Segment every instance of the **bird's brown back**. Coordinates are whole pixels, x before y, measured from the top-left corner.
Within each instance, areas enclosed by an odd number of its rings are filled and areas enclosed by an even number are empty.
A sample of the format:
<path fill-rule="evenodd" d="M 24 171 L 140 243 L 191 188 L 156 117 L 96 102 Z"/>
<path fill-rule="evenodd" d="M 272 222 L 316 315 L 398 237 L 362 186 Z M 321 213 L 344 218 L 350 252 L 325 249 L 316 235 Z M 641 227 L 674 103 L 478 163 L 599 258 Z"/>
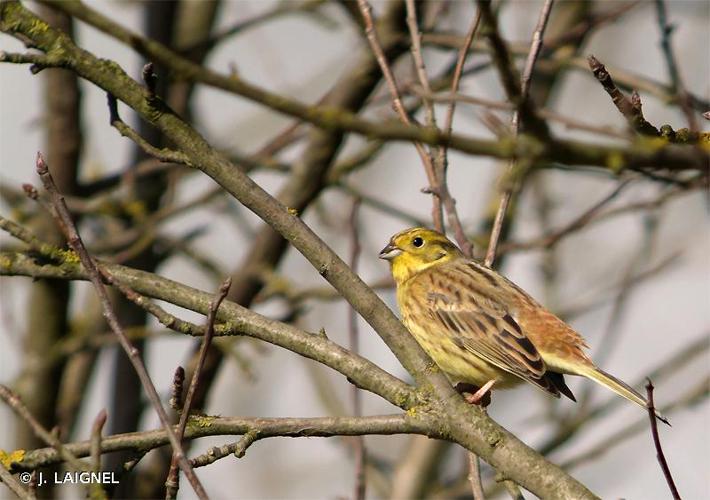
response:
<path fill-rule="evenodd" d="M 479 310 L 494 312 L 503 317 L 508 315 L 520 326 L 523 335 L 529 339 L 542 356 L 548 368 L 561 373 L 577 373 L 573 365 L 593 365 L 583 350 L 587 345 L 583 338 L 567 324 L 545 308 L 514 283 L 492 270 L 471 260 L 461 258 L 430 267 L 423 271 L 404 284 L 408 294 L 418 295 L 429 294 L 427 288 L 445 287 L 451 290 L 451 296 L 456 300 L 477 305 Z"/>

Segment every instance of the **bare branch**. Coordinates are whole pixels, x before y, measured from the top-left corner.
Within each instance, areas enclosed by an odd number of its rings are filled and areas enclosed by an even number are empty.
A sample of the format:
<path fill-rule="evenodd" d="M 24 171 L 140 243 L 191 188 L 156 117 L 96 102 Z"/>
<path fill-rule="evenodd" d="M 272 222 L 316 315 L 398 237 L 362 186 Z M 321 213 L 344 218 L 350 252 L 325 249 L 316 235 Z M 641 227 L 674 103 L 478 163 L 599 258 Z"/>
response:
<path fill-rule="evenodd" d="M 207 498 L 206 492 L 191 467 L 185 456 L 180 443 L 172 429 L 167 415 L 161 403 L 160 398 L 140 357 L 139 353 L 132 345 L 118 321 L 101 279 L 101 273 L 86 249 L 75 227 L 62 195 L 58 192 L 51 175 L 41 155 L 37 156 L 37 172 L 42 180 L 44 186 L 51 197 L 54 210 L 53 215 L 69 244 L 79 257 L 98 295 L 104 309 L 104 314 L 109 325 L 119 339 L 121 345 L 128 356 L 139 378 L 167 433 L 174 451 L 177 455 L 181 468 L 190 482 L 197 495 L 202 499 Z"/>
<path fill-rule="evenodd" d="M 215 336 L 247 335 L 280 346 L 330 367 L 341 373 L 360 387 L 370 391 L 407 410 L 419 403 L 419 397 L 413 388 L 365 359 L 352 353 L 323 336 L 306 332 L 293 326 L 267 318 L 231 302 L 225 302 L 220 309 L 218 319 L 225 322 L 225 326 L 217 325 Z M 207 293 L 150 273 L 112 264 L 102 263 L 102 267 L 113 281 L 144 295 L 168 302 L 202 314 L 207 314 L 211 296 Z M 88 274 L 69 260 L 65 265 L 55 266 L 48 264 L 40 265 L 22 254 L 0 254 L 8 265 L 0 268 L 0 274 L 11 273 L 26 274 L 39 277 L 66 279 L 88 279 Z M 180 333 L 198 336 L 203 334 L 203 328 L 183 321 L 179 329 Z M 151 314 L 153 309 L 147 309 Z"/>
<path fill-rule="evenodd" d="M 699 125 L 690 103 L 690 97 L 683 82 L 673 50 L 671 40 L 671 36 L 674 30 L 675 26 L 668 22 L 666 10 L 666 5 L 664 0 L 655 0 L 658 22 L 661 33 L 661 46 L 663 51 L 671 82 L 672 87 L 676 93 L 681 108 L 687 119 L 690 129 L 695 132 L 699 131 Z"/>
<path fill-rule="evenodd" d="M 399 89 L 393 73 L 387 61 L 379 41 L 372 16 L 372 8 L 367 0 L 358 0 L 358 5 L 364 20 L 365 32 L 371 48 L 376 57 L 385 78 L 392 100 L 394 108 L 403 124 L 411 126 L 412 122 L 402 103 Z M 429 191 L 432 195 L 432 213 L 433 225 L 438 231 L 443 232 L 443 221 L 441 201 L 437 189 L 439 185 L 431 156 L 420 142 L 415 141 L 414 144 L 424 166 L 429 184 Z"/>
<path fill-rule="evenodd" d="M 654 405 L 653 394 L 654 387 L 650 378 L 647 381 L 646 389 L 647 395 L 647 405 L 649 416 L 651 423 L 651 431 L 657 458 L 664 475 L 666 481 L 674 499 L 675 500 L 680 500 L 681 498 L 678 491 L 669 468 L 661 446 L 656 417 L 656 413 Z"/>
<path fill-rule="evenodd" d="M 366 491 L 366 479 L 365 475 L 366 463 L 366 453 L 364 440 L 362 436 L 357 436 L 354 440 L 355 468 L 355 482 L 353 500 L 364 500 Z M 349 221 L 351 241 L 350 266 L 354 273 L 358 272 L 358 263 L 361 250 L 358 216 L 360 203 L 360 198 L 354 198 Z M 357 311 L 350 306 L 348 317 L 348 328 L 349 348 L 355 355 L 359 354 L 359 342 L 358 319 Z M 362 416 L 362 407 L 361 394 L 359 388 L 353 385 L 351 389 L 351 398 L 353 415 L 357 417 Z"/>
<path fill-rule="evenodd" d="M 417 15 L 417 9 L 414 0 L 406 0 L 406 8 L 407 12 L 406 19 L 412 43 L 411 46 L 411 52 L 413 59 L 418 80 L 426 92 L 431 93 L 431 91 L 422 52 L 421 41 L 421 35 L 418 24 Z M 423 105 L 426 116 L 426 125 L 430 127 L 436 127 L 436 118 L 433 106 L 430 100 L 423 98 Z"/>
<path fill-rule="evenodd" d="M 28 424 L 36 435 L 45 442 L 52 447 L 53 451 L 75 471 L 88 471 L 89 467 L 77 458 L 56 436 L 45 429 L 32 414 L 17 395 L 10 389 L 4 385 L 0 384 L 0 397 L 22 420 Z M 105 499 L 107 496 L 99 484 L 90 487 L 91 496 Z M 5 471 L 4 465 L 0 464 L 0 468 Z"/>
<path fill-rule="evenodd" d="M 471 486 L 473 499 L 476 500 L 485 500 L 485 497 L 481 481 L 479 459 L 475 454 L 468 452 L 468 458 L 469 468 L 468 479 Z"/>
<path fill-rule="evenodd" d="M 506 91 L 510 100 L 514 102 L 519 100 L 518 107 L 513 116 L 512 123 L 513 135 L 517 135 L 521 120 L 526 127 L 533 125 L 531 121 L 534 114 L 529 98 L 529 90 L 534 66 L 542 46 L 543 37 L 553 4 L 553 0 L 546 0 L 541 10 L 536 27 L 533 34 L 531 46 L 520 83 L 520 89 L 517 88 L 512 67 L 508 57 L 507 49 L 501 40 L 487 2 L 480 1 L 479 5 L 488 25 L 492 27 L 488 35 L 497 56 L 499 71 L 505 84 Z M 503 192 L 498 210 L 495 217 L 484 262 L 487 266 L 492 267 L 495 260 L 497 249 L 505 217 L 515 186 L 508 186 Z M 516 161 L 512 160 L 507 171 L 512 172 L 516 167 Z M 521 162 L 521 167 L 526 165 Z"/>
<path fill-rule="evenodd" d="M 109 120 L 111 125 L 118 130 L 121 135 L 130 139 L 134 142 L 147 154 L 163 162 L 190 166 L 187 156 L 180 152 L 171 150 L 167 148 L 157 148 L 148 143 L 139 133 L 126 124 L 120 117 L 118 111 L 117 100 L 112 94 L 108 93 L 107 96 L 110 118 Z M 152 73 L 144 74 L 150 84 L 156 85 L 150 75 L 156 76 Z"/>
<path fill-rule="evenodd" d="M 447 214 L 447 219 L 453 228 L 457 243 L 466 256 L 473 257 L 473 247 L 465 234 L 455 206 L 455 202 L 449 191 L 447 178 L 448 162 L 447 147 L 443 145 L 438 148 L 437 165 L 437 175 L 440 185 L 440 189 Z M 480 23 L 481 13 L 479 8 L 470 26 L 458 55 L 451 84 L 451 93 L 455 94 L 458 89 L 468 51 Z M 448 106 L 443 129 L 445 134 L 451 134 L 456 103 L 453 99 Z M 425 91 L 431 90 L 425 87 Z"/>
<path fill-rule="evenodd" d="M 321 437 L 365 435 L 422 434 L 440 437 L 421 417 L 415 418 L 405 414 L 359 417 L 272 418 L 212 417 L 214 416 L 194 417 L 201 425 L 191 425 L 186 428 L 184 439 L 189 440 L 210 436 L 243 435 L 254 430 L 258 431 L 260 439 L 275 437 Z M 139 450 L 154 449 L 170 443 L 165 429 L 160 429 L 107 436 L 102 441 L 102 453 L 108 453 L 123 450 Z M 63 462 L 63 457 L 52 447 L 28 451 L 21 462 L 12 462 L 12 472 L 30 470 Z M 90 440 L 64 444 L 67 451 L 77 457 L 85 457 L 90 455 Z M 195 463 L 196 467 L 207 465 L 204 457 Z"/>
<path fill-rule="evenodd" d="M 182 409 L 176 433 L 178 441 L 182 441 L 184 434 L 193 400 L 205 362 L 206 358 L 214 333 L 214 325 L 217 315 L 217 311 L 220 305 L 227 295 L 232 282 L 231 278 L 227 278 L 221 285 L 210 306 L 206 321 L 205 331 L 200 349 L 196 368 L 193 373 L 185 400 Z M 165 483 L 166 487 L 166 499 L 176 498 L 179 485 L 178 466 L 179 468 L 179 455 L 175 452 L 173 452 L 168 476 Z"/>
<path fill-rule="evenodd" d="M 601 62 L 592 55 L 588 57 L 589 66 L 594 75 L 608 94 L 619 111 L 626 119 L 632 129 L 641 134 L 645 135 L 656 136 L 660 136 L 660 131 L 646 120 L 642 114 L 640 99 L 637 95 L 630 100 L 618 89 L 609 73 Z"/>
<path fill-rule="evenodd" d="M 37 497 L 29 490 L 24 488 L 20 482 L 9 472 L 2 461 L 0 461 L 0 481 L 21 500 L 33 500 Z"/>
<path fill-rule="evenodd" d="M 92 464 L 93 472 L 101 472 L 101 457 L 102 449 L 101 445 L 103 428 L 107 420 L 107 413 L 105 409 L 101 409 L 95 418 L 92 426 L 90 446 L 90 453 Z"/>

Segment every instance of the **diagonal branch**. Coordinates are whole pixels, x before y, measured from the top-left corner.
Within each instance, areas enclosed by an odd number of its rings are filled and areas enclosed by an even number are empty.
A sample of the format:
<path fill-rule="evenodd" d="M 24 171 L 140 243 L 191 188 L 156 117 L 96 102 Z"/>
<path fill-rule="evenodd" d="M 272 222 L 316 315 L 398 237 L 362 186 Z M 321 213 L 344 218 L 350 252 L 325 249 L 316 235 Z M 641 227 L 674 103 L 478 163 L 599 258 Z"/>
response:
<path fill-rule="evenodd" d="M 6 485 L 9 490 L 22 500 L 33 500 L 37 497 L 24 487 L 8 470 L 2 462 L 0 462 L 0 482 Z"/>
<path fill-rule="evenodd" d="M 330 367 L 344 375 L 359 387 L 379 395 L 397 406 L 407 410 L 421 402 L 414 389 L 362 357 L 355 355 L 323 336 L 309 333 L 290 325 L 269 319 L 231 302 L 225 302 L 220 309 L 218 319 L 226 324 L 226 328 L 217 328 L 216 336 L 246 335 L 284 348 Z M 150 273 L 117 265 L 101 263 L 113 280 L 142 294 L 203 314 L 208 312 L 210 294 Z M 0 261 L 8 265 L 0 268 L 0 275 L 23 275 L 57 279 L 88 280 L 87 273 L 70 261 L 62 265 L 38 264 L 33 259 L 21 254 L 0 253 Z M 181 333 L 202 336 L 202 329 L 186 329 Z"/>
<path fill-rule="evenodd" d="M 4 385 L 0 384 L 0 399 L 4 401 L 20 418 L 30 426 L 35 434 L 43 441 L 52 447 L 52 450 L 64 461 L 68 464 L 71 469 L 77 472 L 90 470 L 88 465 L 78 459 L 76 455 L 66 448 L 56 435 L 50 432 L 41 425 L 21 400 L 18 395 Z M 99 484 L 90 485 L 89 490 L 92 498 L 105 499 L 107 496 Z M 0 464 L 3 470 L 5 470 L 4 465 Z"/>
<path fill-rule="evenodd" d="M 386 59 L 376 32 L 370 4 L 367 0 L 358 0 L 358 6 L 363 17 L 366 36 L 372 50 L 376 57 L 386 81 L 392 100 L 393 107 L 403 124 L 412 127 L 412 121 L 402 103 L 399 89 L 393 73 Z M 431 156 L 420 142 L 413 142 L 424 166 L 429 184 L 429 190 L 432 195 L 432 217 L 434 228 L 443 233 L 443 219 L 440 195 L 437 191 L 438 181 Z M 433 118 L 433 109 L 431 113 Z"/>
<path fill-rule="evenodd" d="M 657 458 L 665 478 L 674 500 L 680 500 L 681 498 L 671 473 L 661 445 L 656 418 L 656 412 L 654 406 L 653 392 L 654 388 L 650 378 L 647 381 L 646 389 L 647 393 L 647 408 L 650 416 L 651 424 L 651 431 Z"/>
<path fill-rule="evenodd" d="M 686 117 L 691 131 L 697 132 L 699 129 L 698 121 L 692 108 L 690 96 L 686 89 L 685 85 L 681 76 L 671 42 L 671 36 L 675 27 L 668 22 L 666 8 L 666 4 L 664 0 L 655 0 L 656 9 L 659 27 L 661 32 L 661 45 L 671 81 L 672 90 L 676 93 L 681 108 Z"/>
<path fill-rule="evenodd" d="M 218 152 L 211 148 L 202 137 L 156 99 L 148 100 L 145 90 L 113 63 L 99 60 L 88 52 L 77 47 L 66 37 L 47 26 L 18 3 L 0 4 L 0 29 L 29 36 L 40 50 L 61 52 L 67 66 L 126 103 L 157 128 L 182 151 L 186 154 L 194 165 L 221 185 L 232 195 L 281 234 L 310 261 L 314 268 L 348 300 L 381 337 L 432 400 L 424 409 L 439 416 L 439 423 L 451 439 L 474 451 L 502 473 L 539 496 L 554 498 L 570 497 L 581 498 L 596 498 L 584 486 L 536 453 L 477 409 L 470 408 L 455 392 L 443 374 L 431 371 L 428 359 L 416 342 L 387 307 L 312 230 Z M 424 130 L 424 138 L 432 132 Z M 409 130 L 422 131 L 412 127 L 405 127 Z M 437 142 L 430 137 L 426 142 Z M 38 22 L 43 29 L 37 29 Z"/>
<path fill-rule="evenodd" d="M 447 181 L 448 161 L 447 147 L 443 145 L 438 148 L 437 167 L 437 174 L 440 184 L 440 189 L 449 221 L 453 228 L 457 243 L 466 256 L 473 257 L 473 246 L 466 237 L 455 206 L 455 202 L 450 194 Z M 479 8 L 470 26 L 465 38 L 464 43 L 459 51 L 451 83 L 451 91 L 454 95 L 458 90 L 466 57 L 481 20 L 481 13 Z M 453 119 L 457 101 L 453 100 L 449 104 L 443 128 L 444 134 L 452 134 Z"/>
<path fill-rule="evenodd" d="M 68 243 L 77 254 L 87 272 L 101 302 L 107 322 L 118 338 L 121 345 L 128 356 L 139 378 L 167 433 L 181 468 L 191 484 L 198 497 L 202 499 L 207 498 L 206 492 L 192 469 L 172 428 L 168 417 L 153 383 L 142 361 L 139 353 L 132 345 L 119 323 L 103 284 L 101 277 L 101 273 L 92 258 L 88 253 L 75 227 L 62 195 L 58 192 L 48 168 L 40 154 L 37 155 L 37 172 L 42 180 L 44 187 L 51 196 L 53 209 L 53 215 L 65 236 Z"/>
<path fill-rule="evenodd" d="M 644 135 L 656 137 L 660 135 L 660 131 L 646 120 L 643 115 L 641 108 L 640 99 L 636 94 L 631 99 L 627 98 L 615 84 L 611 76 L 602 63 L 591 54 L 588 58 L 589 66 L 596 78 L 611 98 L 614 104 L 627 121 L 630 127 L 638 133 Z"/>
<path fill-rule="evenodd" d="M 537 25 L 534 31 L 531 46 L 520 83 L 520 88 L 514 85 L 517 81 L 507 48 L 498 33 L 497 24 L 492 16 L 489 2 L 481 0 L 479 4 L 483 18 L 489 26 L 489 39 L 496 55 L 496 59 L 509 100 L 517 104 L 517 108 L 513 115 L 512 124 L 513 136 L 517 135 L 521 124 L 525 127 L 532 126 L 537 120 L 529 98 L 530 83 L 534 66 L 542 46 L 543 37 L 553 4 L 553 0 L 546 0 L 540 12 Z M 484 263 L 491 268 L 494 262 L 506 214 L 516 186 L 511 184 L 504 189 L 494 221 Z M 512 160 L 508 168 L 508 172 L 512 173 L 517 169 L 516 160 Z M 526 162 L 520 161 L 520 167 L 526 169 L 531 165 Z M 546 126 L 541 130 L 547 131 Z"/>
<path fill-rule="evenodd" d="M 228 292 L 232 282 L 231 278 L 227 278 L 220 287 L 216 295 L 210 305 L 206 321 L 205 331 L 200 349 L 196 368 L 193 373 L 185 400 L 182 409 L 177 430 L 177 439 L 182 442 L 194 397 L 205 362 L 206 356 L 214 335 L 214 325 L 218 309 Z M 176 498 L 178 489 L 178 479 L 179 455 L 175 452 L 173 452 L 168 476 L 165 483 L 166 487 L 166 498 Z"/>

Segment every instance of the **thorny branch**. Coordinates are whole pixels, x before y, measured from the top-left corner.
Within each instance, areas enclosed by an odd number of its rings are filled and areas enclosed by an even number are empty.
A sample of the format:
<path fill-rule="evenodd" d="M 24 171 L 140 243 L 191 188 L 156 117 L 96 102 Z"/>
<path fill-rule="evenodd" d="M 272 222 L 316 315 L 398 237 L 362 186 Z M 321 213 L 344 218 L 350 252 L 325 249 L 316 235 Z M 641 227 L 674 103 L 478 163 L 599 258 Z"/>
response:
<path fill-rule="evenodd" d="M 680 500 L 681 498 L 672 476 L 661 445 L 655 414 L 653 394 L 654 387 L 650 379 L 648 379 L 646 387 L 647 395 L 647 406 L 651 422 L 651 431 L 658 461 L 663 473 L 674 500 Z"/>

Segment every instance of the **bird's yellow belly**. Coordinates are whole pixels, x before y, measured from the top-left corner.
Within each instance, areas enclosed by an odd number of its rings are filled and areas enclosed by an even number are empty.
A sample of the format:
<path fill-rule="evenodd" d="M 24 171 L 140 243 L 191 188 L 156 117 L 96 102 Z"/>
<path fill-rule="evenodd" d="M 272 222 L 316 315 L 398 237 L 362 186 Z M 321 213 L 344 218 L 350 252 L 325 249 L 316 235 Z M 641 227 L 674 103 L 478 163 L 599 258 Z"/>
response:
<path fill-rule="evenodd" d="M 441 332 L 425 332 L 415 325 L 405 321 L 407 327 L 420 345 L 448 377 L 454 382 L 464 382 L 480 387 L 490 380 L 496 380 L 495 388 L 502 388 L 511 387 L 522 381 L 520 378 L 495 366 L 469 351 L 455 344 L 448 334 Z"/>

